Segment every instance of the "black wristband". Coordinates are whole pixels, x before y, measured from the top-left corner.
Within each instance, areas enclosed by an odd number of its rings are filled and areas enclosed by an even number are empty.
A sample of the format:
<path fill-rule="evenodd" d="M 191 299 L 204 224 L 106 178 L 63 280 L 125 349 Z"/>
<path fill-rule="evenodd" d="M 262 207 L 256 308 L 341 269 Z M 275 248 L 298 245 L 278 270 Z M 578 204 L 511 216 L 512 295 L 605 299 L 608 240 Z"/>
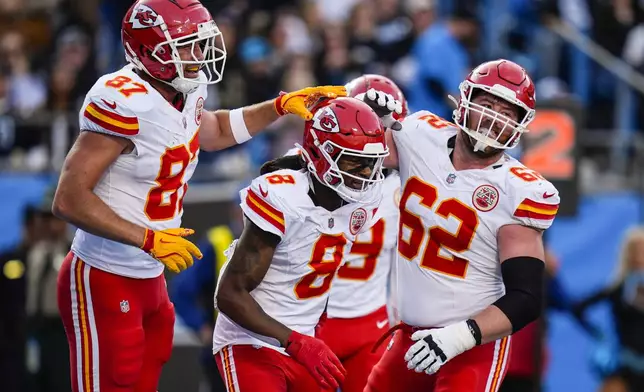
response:
<path fill-rule="evenodd" d="M 466 322 L 469 329 L 476 342 L 476 345 L 480 345 L 482 340 L 482 334 L 478 325 L 475 320 L 469 318 Z"/>

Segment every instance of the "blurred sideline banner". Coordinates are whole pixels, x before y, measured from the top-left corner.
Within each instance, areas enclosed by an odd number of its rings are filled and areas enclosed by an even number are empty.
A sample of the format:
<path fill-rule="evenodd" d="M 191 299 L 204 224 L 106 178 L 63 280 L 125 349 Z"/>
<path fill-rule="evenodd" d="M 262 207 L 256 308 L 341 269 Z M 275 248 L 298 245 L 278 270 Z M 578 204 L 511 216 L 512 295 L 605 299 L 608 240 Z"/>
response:
<path fill-rule="evenodd" d="M 576 101 L 568 99 L 559 100 L 547 101 L 538 105 L 536 117 L 529 127 L 530 131 L 523 136 L 523 155 L 521 161 L 528 167 L 538 172 L 551 182 L 560 192 L 561 201 L 557 217 L 576 215 L 579 199 L 578 176 L 578 138 L 580 125 L 583 123 L 582 108 Z"/>

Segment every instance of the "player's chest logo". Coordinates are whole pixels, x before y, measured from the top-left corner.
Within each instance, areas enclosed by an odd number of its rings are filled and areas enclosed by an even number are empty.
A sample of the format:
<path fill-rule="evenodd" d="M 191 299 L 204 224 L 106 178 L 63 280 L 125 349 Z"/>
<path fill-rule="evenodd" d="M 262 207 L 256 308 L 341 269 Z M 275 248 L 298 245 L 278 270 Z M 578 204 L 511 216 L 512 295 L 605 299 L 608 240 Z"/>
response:
<path fill-rule="evenodd" d="M 452 184 L 454 183 L 456 179 L 456 175 L 453 173 L 451 173 L 447 176 L 446 181 L 448 184 Z"/>
<path fill-rule="evenodd" d="M 367 218 L 367 214 L 364 208 L 359 208 L 352 212 L 349 223 L 351 234 L 356 235 L 362 228 L 366 224 Z"/>
<path fill-rule="evenodd" d="M 334 222 L 334 218 L 332 217 L 328 219 L 328 228 L 331 229 L 333 228 L 335 224 Z"/>
<path fill-rule="evenodd" d="M 493 185 L 485 184 L 487 185 L 482 185 L 476 188 L 472 196 L 472 203 L 477 210 L 484 212 L 490 211 L 495 208 L 498 203 L 499 193 L 497 189 Z"/>

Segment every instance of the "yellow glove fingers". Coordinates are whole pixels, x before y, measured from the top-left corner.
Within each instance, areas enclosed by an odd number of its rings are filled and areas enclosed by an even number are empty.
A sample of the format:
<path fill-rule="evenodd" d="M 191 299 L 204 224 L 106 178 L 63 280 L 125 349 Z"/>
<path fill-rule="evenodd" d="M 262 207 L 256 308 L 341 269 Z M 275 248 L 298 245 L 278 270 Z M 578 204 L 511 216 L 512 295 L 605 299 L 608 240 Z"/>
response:
<path fill-rule="evenodd" d="M 171 228 L 173 229 L 168 229 L 160 231 L 159 233 L 162 233 L 168 235 L 184 237 L 194 234 L 194 230 L 186 228 Z"/>
<path fill-rule="evenodd" d="M 191 242 L 186 240 L 184 245 L 188 252 L 190 252 L 192 255 L 198 259 L 202 259 L 203 255 L 199 248 Z"/>
<path fill-rule="evenodd" d="M 173 260 L 172 256 L 168 256 L 167 258 L 163 259 L 159 259 L 169 270 L 175 273 L 177 273 L 181 272 L 181 271 L 174 260 Z"/>
<path fill-rule="evenodd" d="M 316 93 L 323 95 L 327 97 L 332 98 L 338 97 L 347 96 L 347 92 L 345 87 L 343 86 L 320 86 L 322 87 L 318 87 Z"/>
<path fill-rule="evenodd" d="M 182 262 L 180 266 L 182 270 L 184 270 L 193 265 L 194 261 L 192 256 L 184 247 L 180 246 L 178 246 L 175 251 L 181 258 L 180 262 Z"/>

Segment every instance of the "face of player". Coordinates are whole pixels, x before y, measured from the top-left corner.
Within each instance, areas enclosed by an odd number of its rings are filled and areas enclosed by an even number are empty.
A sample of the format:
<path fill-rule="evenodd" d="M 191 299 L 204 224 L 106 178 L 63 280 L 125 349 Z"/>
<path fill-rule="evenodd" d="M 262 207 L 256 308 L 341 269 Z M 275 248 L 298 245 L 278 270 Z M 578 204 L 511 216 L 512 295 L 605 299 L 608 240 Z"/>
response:
<path fill-rule="evenodd" d="M 514 130 L 509 127 L 504 127 L 503 121 L 495 121 L 494 115 L 497 113 L 514 121 L 519 121 L 519 107 L 501 98 L 486 92 L 480 92 L 472 99 L 472 103 L 482 106 L 487 114 L 472 110 L 469 111 L 467 127 L 472 130 L 492 129 L 488 137 L 495 139 L 500 135 L 498 142 L 504 145 L 513 136 Z M 486 147 L 481 153 L 488 155 L 497 151 L 492 147 Z"/>
<path fill-rule="evenodd" d="M 203 42 L 197 42 L 177 47 L 178 52 L 181 60 L 184 61 L 204 61 L 204 54 L 202 49 L 205 45 L 205 41 Z M 197 79 L 199 76 L 199 70 L 201 69 L 201 65 L 197 63 L 192 64 L 188 63 L 182 65 L 183 67 L 184 77 L 190 79 Z"/>
<path fill-rule="evenodd" d="M 351 156 L 343 156 L 338 161 L 338 167 L 340 171 L 348 173 L 359 178 L 356 178 L 342 174 L 344 184 L 348 187 L 355 190 L 362 190 L 364 182 L 360 178 L 367 180 L 371 179 L 373 171 L 377 161 L 375 158 L 366 158 Z"/>

